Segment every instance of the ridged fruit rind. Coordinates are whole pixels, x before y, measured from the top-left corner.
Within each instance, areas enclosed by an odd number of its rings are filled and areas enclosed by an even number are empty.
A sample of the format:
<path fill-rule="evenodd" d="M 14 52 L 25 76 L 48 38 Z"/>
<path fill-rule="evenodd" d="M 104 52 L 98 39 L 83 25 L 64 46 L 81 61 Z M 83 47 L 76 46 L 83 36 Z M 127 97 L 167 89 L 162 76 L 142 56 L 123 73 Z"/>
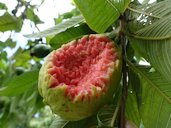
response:
<path fill-rule="evenodd" d="M 88 93 L 83 100 L 80 93 L 74 98 L 74 100 L 68 95 L 66 95 L 66 93 L 67 85 L 63 84 L 62 86 L 56 86 L 52 88 L 48 86 L 53 83 L 52 82 L 52 78 L 48 72 L 48 69 L 53 66 L 52 62 L 53 58 L 53 55 L 65 46 L 68 45 L 72 45 L 73 42 L 75 42 L 76 41 L 69 42 L 71 43 L 66 44 L 59 49 L 56 50 L 51 52 L 47 57 L 39 73 L 39 75 L 38 88 L 40 93 L 43 98 L 44 103 L 45 103 L 50 106 L 51 110 L 56 114 L 62 117 L 63 119 L 71 121 L 75 121 L 83 119 L 92 115 L 96 113 L 99 109 L 101 107 L 107 103 L 112 98 L 117 86 L 119 86 L 119 84 L 121 76 L 121 57 L 119 49 L 113 41 L 113 49 L 114 47 L 116 54 L 117 52 L 117 59 L 112 63 L 110 71 L 110 75 L 106 78 L 109 82 L 104 86 L 106 86 L 105 90 L 101 90 L 97 88 L 93 85 L 91 85 L 91 96 L 89 97 Z M 96 38 L 109 38 L 103 35 L 88 35 L 90 36 L 85 36 L 82 38 L 87 38 L 91 37 Z"/>

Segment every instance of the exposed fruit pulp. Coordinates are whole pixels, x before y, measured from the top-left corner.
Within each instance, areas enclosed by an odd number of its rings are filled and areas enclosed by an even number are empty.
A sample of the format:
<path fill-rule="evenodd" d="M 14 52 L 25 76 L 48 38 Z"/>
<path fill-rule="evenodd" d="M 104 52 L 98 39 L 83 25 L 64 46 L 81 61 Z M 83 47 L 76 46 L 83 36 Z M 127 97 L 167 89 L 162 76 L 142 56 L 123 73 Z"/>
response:
<path fill-rule="evenodd" d="M 91 96 L 91 91 L 93 87 L 96 87 L 96 89 L 103 91 L 105 90 L 105 85 L 107 85 L 109 79 L 108 78 L 111 74 L 110 69 L 112 68 L 113 64 L 118 57 L 118 56 L 113 46 L 113 43 L 108 39 L 103 37 L 99 37 L 91 36 L 89 37 L 85 37 L 77 41 L 72 42 L 72 44 L 66 45 L 65 45 L 60 49 L 53 54 L 52 59 L 52 65 L 54 66 L 49 67 L 48 72 L 51 76 L 52 81 L 49 87 L 52 88 L 59 86 L 67 85 L 67 89 L 65 93 L 66 95 L 70 95 L 71 99 L 73 99 L 78 95 L 81 93 L 88 93 L 89 96 Z M 84 100 L 84 95 L 82 95 L 82 96 Z"/>

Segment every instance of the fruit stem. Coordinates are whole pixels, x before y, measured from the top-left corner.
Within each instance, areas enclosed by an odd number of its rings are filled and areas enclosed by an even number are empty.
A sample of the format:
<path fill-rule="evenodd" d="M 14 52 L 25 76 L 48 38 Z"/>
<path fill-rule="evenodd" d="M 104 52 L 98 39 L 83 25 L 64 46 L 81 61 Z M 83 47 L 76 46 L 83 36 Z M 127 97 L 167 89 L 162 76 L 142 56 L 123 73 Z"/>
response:
<path fill-rule="evenodd" d="M 120 114 L 120 123 L 119 121 L 120 128 L 125 128 L 125 115 L 126 101 L 128 90 L 128 79 L 127 81 L 128 75 L 126 62 L 124 58 L 126 58 L 126 51 L 127 39 L 124 33 L 125 23 L 125 18 L 124 16 L 120 16 L 120 29 L 119 36 L 121 44 L 122 50 L 122 95 L 121 99 Z"/>

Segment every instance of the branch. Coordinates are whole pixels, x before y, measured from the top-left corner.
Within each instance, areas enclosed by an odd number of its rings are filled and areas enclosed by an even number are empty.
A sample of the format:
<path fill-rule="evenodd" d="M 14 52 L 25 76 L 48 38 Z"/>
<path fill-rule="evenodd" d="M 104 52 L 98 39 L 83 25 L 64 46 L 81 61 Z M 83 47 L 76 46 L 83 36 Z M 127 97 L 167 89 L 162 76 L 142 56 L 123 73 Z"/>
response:
<path fill-rule="evenodd" d="M 123 84 L 121 85 L 123 85 L 122 90 L 122 96 L 121 100 L 120 113 L 120 128 L 125 128 L 125 115 L 126 101 L 128 90 L 128 83 L 127 79 L 128 75 L 127 70 L 126 62 L 124 58 L 126 58 L 126 48 L 127 42 L 126 35 L 125 37 L 123 30 L 124 32 L 125 25 L 125 21 L 124 16 L 121 16 L 120 19 L 120 28 L 121 26 L 120 33 L 119 33 L 122 49 L 122 76 L 123 76 L 122 80 Z"/>

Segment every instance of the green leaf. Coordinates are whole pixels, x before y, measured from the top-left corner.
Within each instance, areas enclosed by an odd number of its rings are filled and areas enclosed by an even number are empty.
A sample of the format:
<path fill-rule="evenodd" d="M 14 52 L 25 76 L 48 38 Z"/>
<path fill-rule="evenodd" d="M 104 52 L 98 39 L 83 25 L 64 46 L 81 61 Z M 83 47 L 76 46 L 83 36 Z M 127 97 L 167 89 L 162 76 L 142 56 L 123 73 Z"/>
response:
<path fill-rule="evenodd" d="M 77 121 L 66 121 L 58 116 L 55 116 L 52 123 L 51 124 L 49 128 L 97 128 L 97 121 L 95 116 L 94 116 L 84 119 Z"/>
<path fill-rule="evenodd" d="M 10 39 L 7 39 L 6 43 L 5 41 L 6 46 L 10 46 L 8 47 L 13 48 L 16 46 L 16 42 L 13 42 L 13 40 L 9 38 Z"/>
<path fill-rule="evenodd" d="M 58 116 L 56 116 L 49 128 L 64 128 L 67 123 L 69 122 L 64 120 Z"/>
<path fill-rule="evenodd" d="M 7 10 L 7 6 L 3 3 L 0 3 L 0 10 Z"/>
<path fill-rule="evenodd" d="M 86 119 L 86 124 L 85 122 L 84 128 L 97 128 L 98 124 L 96 115 L 93 116 Z"/>
<path fill-rule="evenodd" d="M 66 124 L 65 127 L 62 128 L 84 128 L 84 127 L 86 124 L 86 119 L 81 120 L 72 122 L 71 121 Z"/>
<path fill-rule="evenodd" d="M 135 10 L 130 7 L 127 8 L 132 10 L 128 11 L 127 12 L 127 17 L 128 19 L 127 26 L 126 26 L 129 31 L 129 32 L 133 33 L 150 24 L 151 22 L 152 21 L 149 22 L 145 22 L 149 20 L 145 17 L 147 16 L 145 15 L 140 14 L 144 12 L 137 13 L 132 11 L 137 11 L 135 8 Z"/>
<path fill-rule="evenodd" d="M 148 26 L 139 30 L 140 31 L 135 32 L 135 36 L 134 37 L 146 40 L 159 40 L 171 38 L 171 28 L 170 30 L 171 22 L 171 15 L 167 17 L 165 17 Z"/>
<path fill-rule="evenodd" d="M 119 109 L 121 101 L 122 90 L 122 86 L 121 85 L 117 87 L 115 92 L 113 98 L 111 96 L 111 100 L 109 104 L 102 107 L 97 114 L 97 119 L 99 128 L 113 128 L 115 125 L 116 120 L 117 122 L 117 116 Z"/>
<path fill-rule="evenodd" d="M 129 83 L 128 81 L 129 87 L 128 89 L 131 96 L 130 98 L 133 98 L 135 96 L 137 108 L 138 106 L 138 109 L 141 103 L 141 97 L 142 89 L 140 85 L 140 80 L 138 74 L 137 74 L 130 69 L 129 68 L 128 76 L 129 74 L 128 78 L 129 76 Z M 129 99 L 129 94 L 128 97 Z"/>
<path fill-rule="evenodd" d="M 163 75 L 167 80 L 171 81 L 171 58 L 171 28 L 170 30 L 171 22 L 171 15 L 167 17 L 165 17 L 148 26 L 141 29 L 134 34 L 130 35 L 129 40 L 131 44 L 135 51 L 136 51 L 151 63 L 151 65 Z"/>
<path fill-rule="evenodd" d="M 146 7 L 145 12 L 151 14 L 152 14 L 156 16 L 161 17 L 161 18 L 166 16 L 171 15 L 171 7 L 170 0 L 164 0 L 164 1 L 152 4 L 153 5 L 147 5 L 149 6 L 148 8 L 146 4 Z"/>
<path fill-rule="evenodd" d="M 0 88 L 0 95 L 3 96 L 13 96 L 18 95 L 24 92 L 35 84 L 37 83 L 38 77 L 38 70 L 33 70 L 35 71 L 31 71 L 23 73 L 22 75 L 11 78 L 6 82 L 5 82 L 3 87 Z"/>
<path fill-rule="evenodd" d="M 171 41 L 170 39 L 162 40 L 145 40 L 133 38 L 129 38 L 130 41 L 132 46 L 134 49 L 136 51 L 141 55 L 147 59 L 155 69 L 159 71 L 163 77 L 164 77 L 169 81 L 171 81 L 171 63 Z"/>
<path fill-rule="evenodd" d="M 135 124 L 137 128 L 140 126 L 141 119 L 139 111 L 139 107 L 141 103 L 141 89 L 140 82 L 138 77 L 133 71 L 129 70 L 129 83 L 128 94 L 126 102 L 126 118 Z"/>
<path fill-rule="evenodd" d="M 8 65 L 8 63 L 3 59 L 1 59 L 0 62 L 0 69 L 6 69 Z"/>
<path fill-rule="evenodd" d="M 131 61 L 134 59 L 135 53 L 132 47 L 131 46 L 129 42 L 126 47 L 127 54 L 127 58 Z"/>
<path fill-rule="evenodd" d="M 133 6 L 133 9 L 131 6 L 129 9 L 134 12 L 137 13 L 143 14 L 150 17 L 156 18 L 159 19 L 157 18 L 162 18 L 166 16 L 171 15 L 171 7 L 170 0 L 165 0 L 163 1 L 158 3 L 148 4 L 141 5 L 137 6 Z"/>
<path fill-rule="evenodd" d="M 32 38 L 41 37 L 39 38 L 43 37 L 50 36 L 57 34 L 58 34 L 65 31 L 70 28 L 73 27 L 78 24 L 84 22 L 84 20 L 82 16 L 75 16 L 77 17 L 73 17 L 70 19 L 58 24 L 53 27 L 41 32 L 28 35 L 26 35 L 24 36 L 28 38 Z"/>
<path fill-rule="evenodd" d="M 27 18 L 34 22 L 36 24 L 44 23 L 39 19 L 39 17 L 37 15 L 36 16 L 33 10 L 34 9 L 28 8 L 26 12 L 26 14 Z"/>
<path fill-rule="evenodd" d="M 98 112 L 97 117 L 98 121 L 98 125 L 101 127 L 112 128 L 114 127 L 114 125 L 118 111 L 119 110 L 120 102 L 117 102 L 119 103 L 115 106 L 116 105 L 107 105 L 105 106 Z"/>
<path fill-rule="evenodd" d="M 113 3 L 113 7 L 114 6 L 118 9 L 121 14 L 123 14 L 125 10 L 126 10 L 128 6 L 131 1 L 132 0 L 108 0 L 111 1 Z"/>
<path fill-rule="evenodd" d="M 136 101 L 136 97 L 134 93 L 130 92 L 128 92 L 128 95 L 126 103 L 126 119 L 130 120 L 132 122 L 136 125 L 137 128 L 140 126 L 140 118 L 141 120 L 138 108 Z"/>
<path fill-rule="evenodd" d="M 0 54 L 1 61 L 2 60 L 7 61 L 8 60 L 7 57 L 7 51 L 2 51 Z"/>
<path fill-rule="evenodd" d="M 12 42 L 14 41 L 10 38 L 9 38 L 4 42 L 0 41 L 0 51 L 4 49 L 4 48 L 8 46 L 8 47 L 13 48 L 16 46 L 16 42 Z"/>
<path fill-rule="evenodd" d="M 135 6 L 136 5 L 131 4 L 128 8 L 130 10 L 129 14 L 128 18 L 129 16 L 129 20 L 130 22 L 128 23 L 129 29 L 133 32 L 134 32 L 157 21 L 162 18 L 167 17 L 171 15 L 171 5 L 169 0 L 164 0 L 166 1 L 158 2 L 160 3 L 147 4 Z"/>
<path fill-rule="evenodd" d="M 159 128 L 170 128 L 171 126 L 171 119 L 170 121 L 171 115 L 171 107 L 170 109 L 171 103 L 171 82 L 169 82 L 164 78 L 161 75 L 161 74 L 155 71 L 156 72 L 151 72 L 150 73 L 149 68 L 135 67 L 134 65 L 129 62 L 128 63 L 130 67 L 135 73 L 139 74 L 139 77 L 141 81 L 142 93 L 141 92 L 142 98 L 142 100 L 140 106 L 140 111 L 139 111 L 142 118 L 143 123 L 145 127 L 146 128 L 150 128 L 154 127 Z"/>
<path fill-rule="evenodd" d="M 121 0 L 118 2 L 110 0 L 85 0 L 87 1 L 81 0 L 74 0 L 75 3 L 83 15 L 86 20 L 87 23 L 91 29 L 99 33 L 101 33 L 105 32 L 110 25 L 119 18 L 120 14 L 122 14 L 127 6 L 129 4 L 130 0 Z"/>
<path fill-rule="evenodd" d="M 19 18 L 15 18 L 17 17 L 12 16 L 8 13 L 6 13 L 2 16 L 0 16 L 0 31 L 3 32 L 10 30 L 14 30 L 18 32 L 21 30 L 22 24 L 22 20 Z"/>
<path fill-rule="evenodd" d="M 83 25 L 78 25 L 80 26 L 70 28 L 65 31 L 55 35 L 50 41 L 50 45 L 55 49 L 58 48 L 63 44 L 68 42 L 72 40 L 80 37 L 84 35 L 90 34 L 91 33 L 95 33 L 85 24 L 81 24 Z"/>
<path fill-rule="evenodd" d="M 29 63 L 29 61 L 31 58 L 29 51 L 23 51 L 20 47 L 16 52 L 13 59 L 15 60 L 15 66 L 17 66 L 28 67 Z"/>
<path fill-rule="evenodd" d="M 30 118 L 34 113 L 35 108 L 36 110 L 35 105 L 37 105 L 35 101 L 36 101 L 36 97 L 38 92 L 37 87 L 38 86 L 33 86 L 29 89 L 25 90 L 25 92 L 19 95 L 15 96 L 10 99 L 12 99 L 11 101 L 9 113 L 16 113 L 16 116 L 19 111 L 21 112 L 22 111 L 28 111 L 25 113 L 27 114 L 27 118 Z M 23 112 L 21 113 L 25 114 Z"/>
<path fill-rule="evenodd" d="M 71 17 L 80 15 L 80 11 L 76 8 L 72 9 L 71 11 L 58 15 L 58 16 L 55 20 L 55 24 L 57 24 L 65 20 L 66 19 L 73 18 Z"/>
<path fill-rule="evenodd" d="M 0 51 L 4 49 L 6 46 L 6 44 L 4 42 L 0 41 Z"/>
<path fill-rule="evenodd" d="M 73 122 L 69 121 L 66 121 L 64 120 L 58 116 L 56 116 L 54 120 L 50 126 L 50 128 L 89 128 L 84 126 L 88 124 L 86 124 L 86 119 L 81 120 L 77 121 L 71 121 Z"/>

